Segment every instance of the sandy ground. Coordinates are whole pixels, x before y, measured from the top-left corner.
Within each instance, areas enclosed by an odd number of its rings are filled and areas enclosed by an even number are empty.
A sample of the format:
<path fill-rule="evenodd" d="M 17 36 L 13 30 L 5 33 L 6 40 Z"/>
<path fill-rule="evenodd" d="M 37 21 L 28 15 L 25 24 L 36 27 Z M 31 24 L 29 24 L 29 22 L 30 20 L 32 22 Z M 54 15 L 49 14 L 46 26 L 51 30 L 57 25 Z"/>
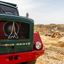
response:
<path fill-rule="evenodd" d="M 64 64 L 64 47 L 57 47 L 58 42 L 61 40 L 61 41 L 64 40 L 64 38 L 59 39 L 57 38 L 52 38 L 49 36 L 47 36 L 41 35 L 41 39 L 42 39 L 44 45 L 45 53 L 41 56 L 38 58 L 37 59 L 35 64 Z M 63 46 L 64 46 L 64 45 L 63 44 Z"/>

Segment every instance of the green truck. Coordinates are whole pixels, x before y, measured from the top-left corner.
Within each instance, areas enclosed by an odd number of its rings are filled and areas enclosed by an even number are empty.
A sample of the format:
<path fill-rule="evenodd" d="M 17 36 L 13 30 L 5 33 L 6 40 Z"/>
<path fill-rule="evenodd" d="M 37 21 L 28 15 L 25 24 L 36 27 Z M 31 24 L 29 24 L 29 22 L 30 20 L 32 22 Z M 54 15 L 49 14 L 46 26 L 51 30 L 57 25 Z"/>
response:
<path fill-rule="evenodd" d="M 44 54 L 43 44 L 41 40 L 40 35 L 38 33 L 34 33 L 34 20 L 31 19 L 26 17 L 19 16 L 19 11 L 18 13 L 17 5 L 15 4 L 6 2 L 0 1 L 0 64 L 16 64 L 20 63 L 25 64 L 35 64 L 37 58 L 43 54 Z"/>

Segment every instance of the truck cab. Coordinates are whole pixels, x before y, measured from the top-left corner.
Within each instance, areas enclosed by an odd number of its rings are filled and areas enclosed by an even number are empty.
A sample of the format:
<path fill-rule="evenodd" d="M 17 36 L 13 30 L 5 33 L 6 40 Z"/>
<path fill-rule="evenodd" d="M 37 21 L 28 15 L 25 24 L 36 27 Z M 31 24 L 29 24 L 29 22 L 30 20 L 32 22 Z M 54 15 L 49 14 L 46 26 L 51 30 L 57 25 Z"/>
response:
<path fill-rule="evenodd" d="M 34 33 L 34 20 L 32 19 L 20 16 L 19 15 L 18 8 L 17 10 L 17 5 L 15 4 L 6 2 L 0 1 L 0 61 L 1 59 L 0 64 L 12 64 L 23 63 L 27 64 L 25 63 L 31 62 L 30 64 L 32 63 L 33 60 L 37 59 L 40 55 L 44 54 L 43 44 L 40 37 L 39 33 Z"/>

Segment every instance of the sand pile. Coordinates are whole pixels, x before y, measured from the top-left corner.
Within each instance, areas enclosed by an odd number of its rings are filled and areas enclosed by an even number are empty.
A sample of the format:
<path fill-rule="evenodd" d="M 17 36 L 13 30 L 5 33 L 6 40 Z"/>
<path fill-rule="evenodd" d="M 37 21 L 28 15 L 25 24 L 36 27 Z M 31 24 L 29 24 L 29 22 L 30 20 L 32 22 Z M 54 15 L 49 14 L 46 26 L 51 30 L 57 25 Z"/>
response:
<path fill-rule="evenodd" d="M 58 47 L 64 47 L 64 37 L 60 38 L 57 44 Z"/>
<path fill-rule="evenodd" d="M 59 41 L 57 44 L 58 47 L 64 47 L 64 42 L 63 41 Z"/>

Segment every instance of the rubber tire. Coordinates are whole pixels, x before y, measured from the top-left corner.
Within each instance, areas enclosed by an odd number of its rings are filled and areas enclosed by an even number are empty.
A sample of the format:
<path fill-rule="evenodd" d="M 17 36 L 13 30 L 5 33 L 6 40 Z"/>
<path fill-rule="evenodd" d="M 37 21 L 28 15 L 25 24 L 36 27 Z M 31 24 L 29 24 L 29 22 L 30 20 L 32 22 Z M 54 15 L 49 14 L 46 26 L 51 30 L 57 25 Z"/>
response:
<path fill-rule="evenodd" d="M 20 64 L 35 64 L 36 62 L 36 60 L 31 61 L 22 63 L 17 63 Z"/>
<path fill-rule="evenodd" d="M 52 36 L 52 38 L 55 38 L 55 36 Z"/>
<path fill-rule="evenodd" d="M 25 63 L 16 63 L 19 64 L 26 64 L 28 62 L 23 62 Z"/>
<path fill-rule="evenodd" d="M 35 64 L 36 62 L 36 60 L 32 60 L 34 61 L 30 61 L 25 64 Z"/>

